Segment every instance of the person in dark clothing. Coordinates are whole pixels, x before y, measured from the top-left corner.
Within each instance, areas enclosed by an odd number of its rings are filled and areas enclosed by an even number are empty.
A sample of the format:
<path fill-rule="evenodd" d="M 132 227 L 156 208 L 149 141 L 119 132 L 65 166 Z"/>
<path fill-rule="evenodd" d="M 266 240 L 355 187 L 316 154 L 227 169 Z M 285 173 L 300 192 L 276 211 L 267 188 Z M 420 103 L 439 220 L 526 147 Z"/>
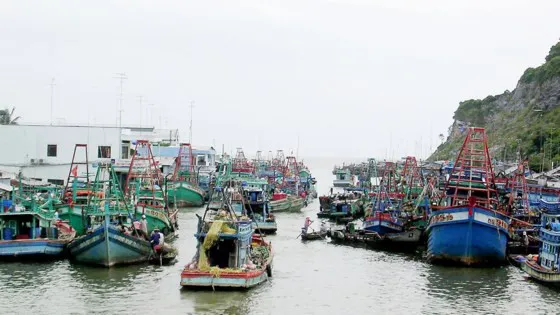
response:
<path fill-rule="evenodd" d="M 156 246 L 159 246 L 160 240 L 159 230 L 157 229 L 153 229 L 155 230 L 151 233 L 150 242 L 153 248 L 156 249 Z"/>

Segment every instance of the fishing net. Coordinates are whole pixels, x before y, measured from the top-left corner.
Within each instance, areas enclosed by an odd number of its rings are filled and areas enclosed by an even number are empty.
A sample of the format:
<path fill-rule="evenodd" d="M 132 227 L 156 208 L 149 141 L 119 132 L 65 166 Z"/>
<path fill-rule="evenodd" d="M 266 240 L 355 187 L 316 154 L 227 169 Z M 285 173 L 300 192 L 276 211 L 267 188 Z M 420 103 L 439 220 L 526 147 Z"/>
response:
<path fill-rule="evenodd" d="M 256 266 L 259 269 L 263 267 L 268 259 L 270 255 L 270 253 L 267 247 L 259 244 L 258 245 L 254 244 L 252 244 L 253 249 L 252 247 L 251 257 L 250 255 L 251 260 Z"/>
<path fill-rule="evenodd" d="M 208 231 L 203 243 L 200 251 L 200 255 L 198 265 L 199 270 L 208 272 L 215 277 L 219 277 L 221 272 L 242 272 L 238 269 L 228 268 L 210 267 L 209 262 L 207 255 L 207 251 L 214 246 L 218 239 L 220 233 L 227 234 L 235 234 L 236 230 L 228 225 L 228 222 L 224 221 L 213 221 Z"/>
<path fill-rule="evenodd" d="M 198 265 L 200 270 L 208 271 L 209 267 L 208 259 L 206 253 L 215 243 L 217 240 L 220 232 L 225 221 L 213 221 L 209 229 L 202 245 L 202 249 L 200 251 L 200 256 Z"/>

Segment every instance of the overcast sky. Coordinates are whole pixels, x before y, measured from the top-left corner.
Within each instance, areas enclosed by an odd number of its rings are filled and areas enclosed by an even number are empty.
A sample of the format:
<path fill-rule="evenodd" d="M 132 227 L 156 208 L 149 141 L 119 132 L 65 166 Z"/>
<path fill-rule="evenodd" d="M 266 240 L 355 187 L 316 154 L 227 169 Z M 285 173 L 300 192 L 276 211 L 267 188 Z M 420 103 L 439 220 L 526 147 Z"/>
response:
<path fill-rule="evenodd" d="M 50 79 L 55 78 L 53 115 L 56 121 L 115 124 L 119 82 L 114 73 L 125 72 L 123 124 L 155 124 L 179 129 L 188 140 L 189 101 L 195 100 L 193 138 L 194 145 L 226 144 L 226 151 L 242 145 L 250 155 L 257 150 L 296 149 L 299 135 L 299 155 L 311 156 L 397 157 L 405 155 L 427 156 L 439 143 L 438 134 L 446 132 L 459 101 L 512 90 L 525 68 L 539 65 L 560 35 L 560 1 L 398 0 L 294 0 L 272 1 L 256 0 L 138 1 L 47 1 L 1 0 L 0 8 L 0 106 L 15 106 L 23 122 L 50 122 Z M 143 98 L 142 108 L 138 99 L 141 94 Z"/>

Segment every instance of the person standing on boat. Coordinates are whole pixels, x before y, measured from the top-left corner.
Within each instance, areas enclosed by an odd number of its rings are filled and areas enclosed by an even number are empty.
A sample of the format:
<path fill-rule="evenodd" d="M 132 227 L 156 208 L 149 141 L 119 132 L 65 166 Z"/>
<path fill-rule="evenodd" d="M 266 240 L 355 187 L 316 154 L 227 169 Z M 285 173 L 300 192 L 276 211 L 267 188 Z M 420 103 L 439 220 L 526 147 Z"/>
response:
<path fill-rule="evenodd" d="M 145 214 L 143 214 L 142 217 L 141 222 L 140 220 L 141 225 L 141 229 L 146 236 L 148 235 L 148 231 L 147 222 Z"/>
<path fill-rule="evenodd" d="M 160 247 L 160 236 L 159 229 L 157 228 L 155 228 L 151 234 L 150 242 L 154 250 L 157 251 Z"/>
<path fill-rule="evenodd" d="M 311 221 L 309 216 L 307 216 L 304 223 L 304 227 L 302 229 L 302 233 L 305 234 L 307 233 L 309 226 L 314 222 L 312 221 Z"/>
<path fill-rule="evenodd" d="M 529 244 L 529 239 L 526 231 L 523 231 L 523 241 L 525 248 L 525 253 L 527 253 Z"/>

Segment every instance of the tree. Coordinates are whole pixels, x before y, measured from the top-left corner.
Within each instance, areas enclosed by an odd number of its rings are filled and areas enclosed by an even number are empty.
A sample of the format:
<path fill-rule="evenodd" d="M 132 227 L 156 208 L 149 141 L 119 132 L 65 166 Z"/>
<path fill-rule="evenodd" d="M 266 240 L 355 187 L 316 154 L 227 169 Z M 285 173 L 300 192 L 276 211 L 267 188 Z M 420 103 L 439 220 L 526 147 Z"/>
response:
<path fill-rule="evenodd" d="M 7 108 L 0 110 L 0 125 L 16 125 L 18 120 L 20 119 L 20 116 L 14 117 L 15 106 L 11 110 Z"/>

